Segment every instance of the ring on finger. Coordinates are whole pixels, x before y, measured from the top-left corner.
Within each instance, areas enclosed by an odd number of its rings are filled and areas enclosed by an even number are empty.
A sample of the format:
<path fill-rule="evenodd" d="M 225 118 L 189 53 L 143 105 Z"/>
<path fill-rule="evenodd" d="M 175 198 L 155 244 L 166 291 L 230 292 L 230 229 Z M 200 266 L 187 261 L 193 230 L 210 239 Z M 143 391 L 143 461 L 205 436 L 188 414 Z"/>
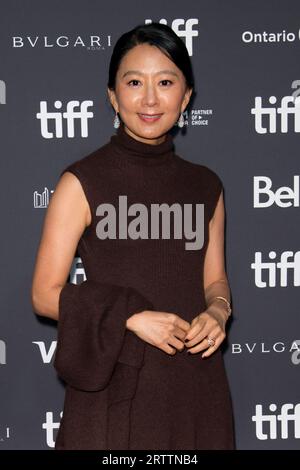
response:
<path fill-rule="evenodd" d="M 207 339 L 209 346 L 210 347 L 211 347 L 215 345 L 215 341 L 212 337 L 208 336 Z"/>

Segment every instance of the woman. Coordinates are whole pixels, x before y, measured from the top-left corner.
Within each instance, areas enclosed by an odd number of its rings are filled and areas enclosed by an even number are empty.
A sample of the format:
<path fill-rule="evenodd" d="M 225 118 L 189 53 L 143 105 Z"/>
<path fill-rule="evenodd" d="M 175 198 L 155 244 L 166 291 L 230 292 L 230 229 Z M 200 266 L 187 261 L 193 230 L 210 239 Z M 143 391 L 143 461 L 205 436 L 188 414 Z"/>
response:
<path fill-rule="evenodd" d="M 157 23 L 138 26 L 120 37 L 114 48 L 109 68 L 108 95 L 115 112 L 114 126 L 118 130 L 104 146 L 64 169 L 48 208 L 36 264 L 32 288 L 32 302 L 36 313 L 58 320 L 58 338 L 55 367 L 67 385 L 63 415 L 56 443 L 58 449 L 234 449 L 231 400 L 220 347 L 225 337 L 225 328 L 230 312 L 230 291 L 224 265 L 224 208 L 222 183 L 218 175 L 206 166 L 189 162 L 175 154 L 173 138 L 169 132 L 174 125 L 183 126 L 183 113 L 189 103 L 194 87 L 190 60 L 185 45 L 170 27 Z M 77 246 L 88 279 L 79 285 L 67 283 L 68 274 Z"/>

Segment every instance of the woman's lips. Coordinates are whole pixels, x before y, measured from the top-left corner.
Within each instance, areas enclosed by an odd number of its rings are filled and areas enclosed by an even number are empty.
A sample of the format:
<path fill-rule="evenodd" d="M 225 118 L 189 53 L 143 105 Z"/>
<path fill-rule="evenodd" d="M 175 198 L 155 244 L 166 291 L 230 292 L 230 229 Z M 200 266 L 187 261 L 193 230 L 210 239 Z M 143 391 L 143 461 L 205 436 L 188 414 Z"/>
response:
<path fill-rule="evenodd" d="M 150 122 L 155 122 L 159 120 L 159 119 L 162 115 L 162 113 L 160 114 L 155 114 L 151 115 L 143 114 L 138 113 L 138 115 L 142 121 L 152 123 Z"/>

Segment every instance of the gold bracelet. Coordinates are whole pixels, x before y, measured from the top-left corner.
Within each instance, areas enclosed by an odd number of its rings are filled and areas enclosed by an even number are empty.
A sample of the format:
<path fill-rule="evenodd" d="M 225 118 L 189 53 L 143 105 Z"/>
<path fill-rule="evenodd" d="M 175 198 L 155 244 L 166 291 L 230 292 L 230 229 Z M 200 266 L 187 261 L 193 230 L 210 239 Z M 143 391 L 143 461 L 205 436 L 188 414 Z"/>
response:
<path fill-rule="evenodd" d="M 227 306 L 227 319 L 231 314 L 232 310 L 229 302 L 225 297 L 219 296 L 215 296 L 217 297 L 213 298 L 212 302 L 217 299 L 221 300 L 225 302 Z"/>

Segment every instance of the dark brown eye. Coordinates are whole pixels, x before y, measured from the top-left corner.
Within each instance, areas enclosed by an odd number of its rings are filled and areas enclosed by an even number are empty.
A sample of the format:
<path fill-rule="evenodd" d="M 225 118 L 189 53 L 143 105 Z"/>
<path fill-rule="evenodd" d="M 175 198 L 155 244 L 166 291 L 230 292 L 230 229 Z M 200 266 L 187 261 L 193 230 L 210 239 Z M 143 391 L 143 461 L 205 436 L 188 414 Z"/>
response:
<path fill-rule="evenodd" d="M 169 82 L 171 85 L 172 83 L 173 82 L 167 79 L 160 81 L 163 82 Z"/>
<path fill-rule="evenodd" d="M 129 86 L 132 82 L 138 82 L 140 81 L 136 79 L 133 79 L 129 82 L 128 83 Z"/>

